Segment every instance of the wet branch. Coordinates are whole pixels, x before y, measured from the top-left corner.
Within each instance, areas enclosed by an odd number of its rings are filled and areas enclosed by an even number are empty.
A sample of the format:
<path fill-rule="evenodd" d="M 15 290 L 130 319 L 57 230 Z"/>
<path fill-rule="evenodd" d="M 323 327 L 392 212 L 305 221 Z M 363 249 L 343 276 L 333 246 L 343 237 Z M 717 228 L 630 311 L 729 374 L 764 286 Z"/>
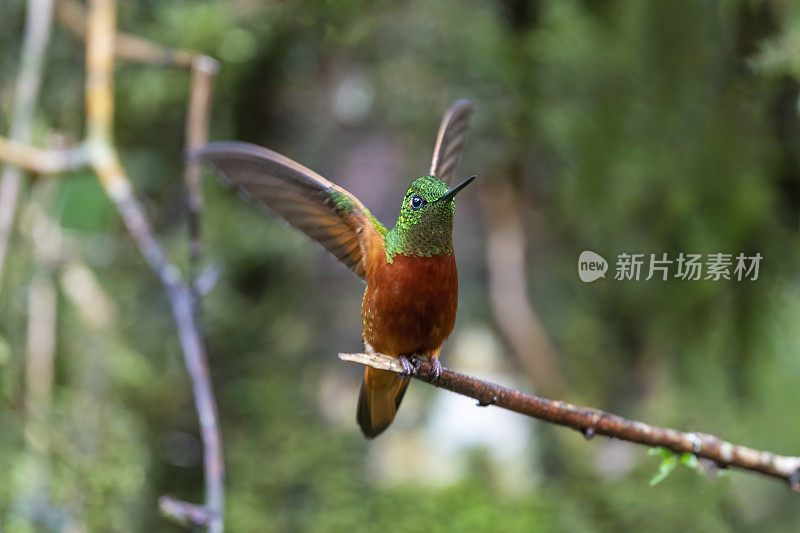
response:
<path fill-rule="evenodd" d="M 722 468 L 733 467 L 761 473 L 786 481 L 794 492 L 800 493 L 800 457 L 784 456 L 733 444 L 712 435 L 696 432 L 685 432 L 654 426 L 595 409 L 575 406 L 564 402 L 551 400 L 523 393 L 472 377 L 444 368 L 439 379 L 434 382 L 429 374 L 433 366 L 427 361 L 419 361 L 412 374 L 414 378 L 453 392 L 476 399 L 479 406 L 493 405 L 548 422 L 565 426 L 581 431 L 588 439 L 596 434 L 654 447 L 665 447 L 676 453 L 688 453 L 712 461 Z M 403 370 L 396 358 L 380 354 L 349 354 L 339 353 L 339 359 L 399 373 Z"/>

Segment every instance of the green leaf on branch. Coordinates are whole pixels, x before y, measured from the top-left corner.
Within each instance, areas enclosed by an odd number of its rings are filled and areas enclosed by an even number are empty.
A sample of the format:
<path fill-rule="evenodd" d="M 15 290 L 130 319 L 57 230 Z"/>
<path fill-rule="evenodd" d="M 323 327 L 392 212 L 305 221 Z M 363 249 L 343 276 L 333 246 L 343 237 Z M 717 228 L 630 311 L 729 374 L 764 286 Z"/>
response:
<path fill-rule="evenodd" d="M 662 457 L 658 473 L 648 482 L 651 487 L 656 485 L 665 479 L 675 468 L 679 462 L 691 469 L 699 471 L 700 466 L 697 458 L 694 454 L 688 453 L 678 454 L 665 447 L 657 447 L 649 449 L 648 455 L 657 455 Z"/>
<path fill-rule="evenodd" d="M 673 452 L 666 448 L 662 447 L 658 447 L 649 449 L 649 455 L 658 455 L 662 457 L 662 460 L 660 464 L 658 473 L 650 480 L 649 485 L 652 487 L 664 480 L 674 469 L 677 464 L 677 457 Z"/>
<path fill-rule="evenodd" d="M 694 470 L 699 471 L 699 462 L 695 454 L 687 453 L 683 453 L 680 458 L 682 464 Z"/>

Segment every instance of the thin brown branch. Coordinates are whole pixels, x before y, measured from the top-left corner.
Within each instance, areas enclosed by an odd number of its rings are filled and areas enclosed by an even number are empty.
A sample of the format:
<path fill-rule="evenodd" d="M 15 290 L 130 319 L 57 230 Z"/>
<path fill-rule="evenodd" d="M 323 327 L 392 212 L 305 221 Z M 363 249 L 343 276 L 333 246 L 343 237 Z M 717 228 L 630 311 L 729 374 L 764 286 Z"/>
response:
<path fill-rule="evenodd" d="M 170 261 L 154 234 L 141 205 L 135 197 L 131 184 L 120 162 L 112 141 L 113 93 L 113 75 L 114 55 L 112 46 L 116 30 L 116 5 L 114 0 L 90 0 L 87 37 L 86 107 L 89 151 L 91 164 L 106 192 L 117 208 L 131 236 L 148 263 L 158 276 L 168 296 L 177 328 L 186 366 L 191 378 L 203 445 L 205 482 L 205 506 L 211 514 L 208 530 L 215 533 L 223 531 L 224 481 L 224 468 L 216 402 L 213 394 L 205 349 L 194 312 L 195 307 L 193 294 L 183 281 L 177 268 Z"/>
<path fill-rule="evenodd" d="M 77 169 L 88 165 L 88 154 L 85 145 L 79 145 L 69 149 L 55 149 L 51 150 L 37 148 L 18 142 L 0 136 L 0 160 L 32 173 L 41 174 L 54 174 Z"/>
<path fill-rule="evenodd" d="M 124 33 L 117 33 L 114 39 L 114 49 L 116 57 L 121 60 L 161 66 L 169 66 L 186 69 L 191 68 L 195 54 L 188 51 L 171 49 L 164 47 L 140 37 Z M 80 39 L 85 40 L 87 32 L 86 13 L 82 4 L 74 0 L 57 0 L 55 10 L 58 21 L 74 35 Z"/>
<path fill-rule="evenodd" d="M 419 361 L 415 366 L 412 376 L 417 379 L 456 393 L 476 399 L 480 406 L 494 405 L 548 422 L 570 427 L 580 431 L 588 438 L 594 435 L 602 435 L 654 447 L 665 447 L 676 453 L 689 453 L 714 462 L 722 468 L 733 467 L 765 474 L 786 481 L 792 490 L 800 493 L 800 457 L 784 456 L 733 444 L 712 435 L 695 432 L 683 432 L 672 429 L 657 427 L 592 408 L 578 407 L 564 402 L 551 400 L 519 392 L 444 368 L 437 381 L 431 377 L 432 364 L 427 361 Z M 339 359 L 400 373 L 403 369 L 396 358 L 380 354 L 340 354 Z"/>
<path fill-rule="evenodd" d="M 45 54 L 50 34 L 52 15 L 52 0 L 31 0 L 26 11 L 26 23 L 21 55 L 21 65 L 15 90 L 15 99 L 9 139 L 26 145 L 30 140 L 36 100 L 38 99 Z M 14 223 L 22 176 L 20 168 L 13 165 L 5 165 L 0 176 L 0 279 L 2 279 L 3 268 Z"/>
<path fill-rule="evenodd" d="M 192 63 L 192 74 L 190 90 L 190 96 L 185 129 L 186 145 L 186 153 L 190 153 L 207 142 L 209 137 L 210 115 L 214 84 L 219 67 L 219 63 L 214 59 L 207 56 L 196 56 Z M 201 252 L 200 227 L 200 215 L 203 203 L 201 183 L 201 163 L 197 160 L 187 160 L 184 176 L 184 183 L 187 200 L 187 216 L 189 231 L 189 248 L 191 272 L 190 279 L 194 287 L 194 277 L 198 270 Z"/>

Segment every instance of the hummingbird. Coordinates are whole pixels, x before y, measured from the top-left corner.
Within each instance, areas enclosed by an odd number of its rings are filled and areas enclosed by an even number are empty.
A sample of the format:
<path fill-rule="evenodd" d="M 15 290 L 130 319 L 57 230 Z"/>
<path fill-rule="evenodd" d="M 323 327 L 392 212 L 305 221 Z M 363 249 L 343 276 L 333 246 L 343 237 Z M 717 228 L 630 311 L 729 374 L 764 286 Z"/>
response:
<path fill-rule="evenodd" d="M 473 106 L 469 100 L 458 100 L 448 108 L 440 124 L 429 173 L 413 181 L 403 197 L 397 222 L 391 230 L 381 224 L 353 194 L 293 160 L 265 148 L 245 142 L 210 142 L 193 153 L 192 157 L 209 163 L 246 196 L 274 212 L 318 242 L 366 282 L 362 305 L 362 334 L 365 351 L 397 357 L 404 370 L 402 374 L 366 366 L 359 396 L 356 419 L 366 438 L 375 438 L 391 424 L 408 386 L 414 357 L 427 358 L 433 362 L 433 377 L 438 378 L 442 368 L 438 359 L 444 343 L 454 328 L 458 297 L 458 281 L 452 236 L 455 196 L 474 180 L 474 175 L 451 189 L 449 184 L 467 140 Z"/>

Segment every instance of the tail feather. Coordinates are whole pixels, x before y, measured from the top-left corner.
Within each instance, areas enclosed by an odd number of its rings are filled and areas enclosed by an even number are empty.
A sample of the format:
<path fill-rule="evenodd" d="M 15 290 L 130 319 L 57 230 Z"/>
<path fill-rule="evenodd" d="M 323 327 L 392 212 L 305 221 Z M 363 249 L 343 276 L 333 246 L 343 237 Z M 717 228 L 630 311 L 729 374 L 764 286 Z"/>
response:
<path fill-rule="evenodd" d="M 402 379 L 394 372 L 367 367 L 359 395 L 357 415 L 357 421 L 364 435 L 369 438 L 374 438 L 390 425 L 394 418 L 410 381 L 409 379 Z"/>

